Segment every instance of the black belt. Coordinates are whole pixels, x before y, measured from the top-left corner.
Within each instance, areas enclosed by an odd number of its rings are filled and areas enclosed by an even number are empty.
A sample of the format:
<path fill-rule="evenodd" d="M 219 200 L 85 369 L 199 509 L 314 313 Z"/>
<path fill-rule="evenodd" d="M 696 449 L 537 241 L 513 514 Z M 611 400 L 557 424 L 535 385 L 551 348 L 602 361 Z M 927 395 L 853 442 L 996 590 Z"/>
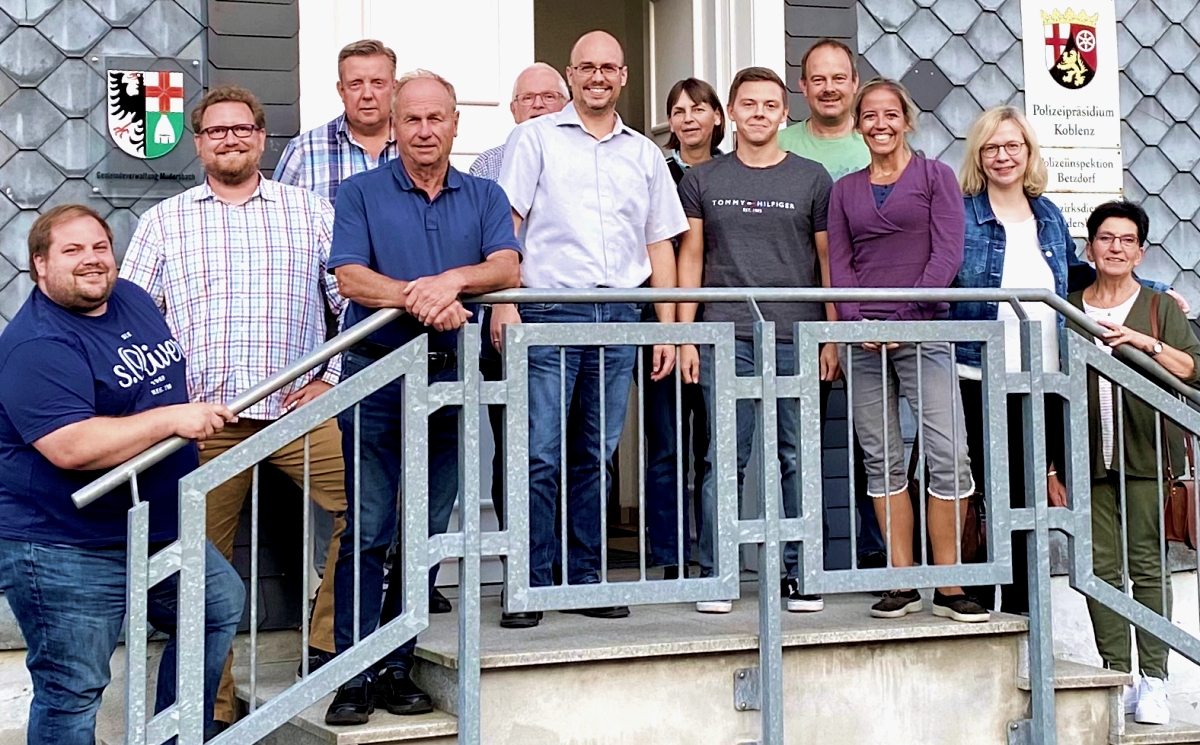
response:
<path fill-rule="evenodd" d="M 363 341 L 352 346 L 348 351 L 354 354 L 374 360 L 382 359 L 396 349 L 372 342 Z M 456 351 L 435 351 L 428 353 L 429 367 L 429 373 L 433 374 L 456 367 Z"/>

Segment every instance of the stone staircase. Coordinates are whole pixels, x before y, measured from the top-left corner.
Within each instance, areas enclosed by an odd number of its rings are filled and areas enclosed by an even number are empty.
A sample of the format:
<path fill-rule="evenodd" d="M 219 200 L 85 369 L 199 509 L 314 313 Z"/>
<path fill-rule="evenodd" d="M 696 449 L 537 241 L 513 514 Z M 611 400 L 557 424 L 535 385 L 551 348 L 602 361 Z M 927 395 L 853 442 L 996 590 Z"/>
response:
<path fill-rule="evenodd" d="M 484 745 L 647 745 L 737 745 L 759 741 L 759 714 L 752 691 L 742 684 L 757 666 L 757 607 L 752 592 L 746 592 L 728 616 L 701 616 L 688 605 L 636 607 L 628 619 L 606 621 L 552 613 L 532 631 L 499 629 L 499 598 L 485 598 L 483 605 L 481 707 Z M 825 612 L 807 615 L 783 613 L 786 741 L 790 745 L 846 745 L 960 743 L 1006 745 L 1009 722 L 1028 716 L 1029 684 L 1022 672 L 1027 624 L 1024 618 L 996 613 L 988 624 L 966 625 L 922 614 L 885 622 L 868 616 L 868 595 L 827 596 Z M 430 629 L 421 635 L 415 677 L 435 699 L 436 712 L 418 717 L 396 717 L 380 712 L 362 727 L 327 727 L 322 720 L 329 698 L 310 708 L 266 741 L 270 745 L 447 744 L 456 742 L 457 617 L 434 615 Z M 1137 725 L 1120 715 L 1120 691 L 1130 676 L 1060 659 L 1056 667 L 1059 742 L 1065 745 L 1200 743 L 1200 727 L 1178 719 L 1166 728 Z M 258 698 L 264 701 L 294 681 L 296 660 L 275 660 L 259 666 Z"/>

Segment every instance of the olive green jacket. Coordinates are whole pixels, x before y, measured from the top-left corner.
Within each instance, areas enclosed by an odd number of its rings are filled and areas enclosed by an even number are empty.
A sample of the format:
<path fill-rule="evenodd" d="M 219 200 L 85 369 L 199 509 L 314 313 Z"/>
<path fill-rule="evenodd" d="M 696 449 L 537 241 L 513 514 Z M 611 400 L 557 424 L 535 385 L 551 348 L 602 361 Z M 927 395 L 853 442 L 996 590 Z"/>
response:
<path fill-rule="evenodd" d="M 1124 457 L 1126 476 L 1145 478 L 1157 478 L 1160 459 L 1156 449 L 1156 411 L 1133 395 L 1123 393 Z M 1158 323 L 1160 339 L 1163 343 L 1191 355 L 1195 361 L 1195 370 L 1182 382 L 1200 389 L 1200 346 L 1189 321 L 1172 298 L 1163 295 L 1158 304 Z M 1088 383 L 1089 425 L 1092 479 L 1104 479 L 1109 469 L 1104 461 L 1099 398 L 1099 374 L 1089 369 Z M 1123 325 L 1151 336 L 1151 299 L 1157 292 L 1143 286 Z M 1163 442 L 1170 450 L 1171 463 L 1177 476 L 1186 469 L 1182 431 L 1167 419 L 1163 418 Z M 1090 342 L 1095 343 L 1095 337 L 1068 318 L 1067 326 Z M 1114 421 L 1114 470 L 1121 457 L 1121 438 L 1117 433 Z M 1067 299 L 1079 309 L 1083 309 L 1082 292 L 1074 292 Z M 1117 406 L 1114 400 L 1114 420 Z"/>

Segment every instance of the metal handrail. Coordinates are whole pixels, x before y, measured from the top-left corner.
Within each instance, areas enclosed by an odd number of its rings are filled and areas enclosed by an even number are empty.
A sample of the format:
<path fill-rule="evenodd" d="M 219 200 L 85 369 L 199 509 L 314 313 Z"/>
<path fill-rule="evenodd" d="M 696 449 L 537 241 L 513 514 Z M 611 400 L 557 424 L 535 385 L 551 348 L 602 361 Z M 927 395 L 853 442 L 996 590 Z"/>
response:
<path fill-rule="evenodd" d="M 491 293 L 464 299 L 471 304 L 525 303 L 666 302 L 672 303 L 689 302 L 707 303 L 722 302 L 1004 302 L 1009 303 L 1042 302 L 1098 337 L 1107 330 L 1054 292 L 1044 289 L 1013 290 L 976 288 L 941 288 L 925 289 L 903 288 L 872 289 L 858 288 L 642 288 L 536 289 L 522 288 Z M 382 309 L 336 336 L 278 373 L 260 382 L 226 405 L 237 415 L 312 370 L 319 367 L 402 315 L 400 309 Z M 174 436 L 160 442 L 73 493 L 72 498 L 78 509 L 86 506 L 183 447 L 190 440 Z M 1200 392 L 1189 387 L 1146 354 L 1127 345 L 1114 350 L 1123 360 L 1193 403 L 1200 405 Z"/>

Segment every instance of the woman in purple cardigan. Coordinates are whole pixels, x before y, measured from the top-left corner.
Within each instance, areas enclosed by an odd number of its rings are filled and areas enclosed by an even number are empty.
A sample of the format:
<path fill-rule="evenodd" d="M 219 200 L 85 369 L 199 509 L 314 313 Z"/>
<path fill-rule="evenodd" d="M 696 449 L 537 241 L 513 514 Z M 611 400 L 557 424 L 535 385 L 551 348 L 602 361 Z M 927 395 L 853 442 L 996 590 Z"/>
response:
<path fill-rule="evenodd" d="M 913 154 L 906 141 L 917 112 L 905 88 L 893 80 L 877 79 L 864 84 L 854 103 L 857 126 L 872 153 L 869 167 L 838 180 L 831 194 L 828 222 L 831 286 L 875 288 L 948 288 L 960 268 L 964 244 L 964 207 L 954 171 L 946 165 Z M 899 395 L 907 399 L 915 417 L 920 415 L 928 470 L 928 529 L 935 564 L 954 564 L 957 560 L 956 522 L 964 520 L 968 497 L 974 489 L 967 452 L 965 427 L 950 343 L 867 343 L 843 349 L 843 368 L 851 373 L 854 426 L 864 452 L 868 486 L 880 525 L 885 526 L 893 567 L 913 565 L 913 509 L 908 490 L 907 465 L 899 425 Z M 927 320 L 948 318 L 948 303 L 900 302 L 837 303 L 839 320 Z M 957 587 L 941 587 L 934 594 L 933 614 L 967 622 L 986 622 L 989 613 Z M 922 609 L 922 598 L 916 589 L 889 591 L 870 611 L 876 617 L 897 618 Z"/>

